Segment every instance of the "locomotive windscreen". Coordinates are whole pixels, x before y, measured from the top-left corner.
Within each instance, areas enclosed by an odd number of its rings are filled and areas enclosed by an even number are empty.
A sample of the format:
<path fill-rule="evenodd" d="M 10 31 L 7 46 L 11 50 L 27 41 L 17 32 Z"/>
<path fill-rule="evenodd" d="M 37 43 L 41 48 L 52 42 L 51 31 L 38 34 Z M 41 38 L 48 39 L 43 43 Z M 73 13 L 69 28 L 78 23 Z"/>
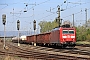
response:
<path fill-rule="evenodd" d="M 62 33 L 65 34 L 74 34 L 74 30 L 63 30 Z"/>
<path fill-rule="evenodd" d="M 63 30 L 63 34 L 68 34 L 68 30 Z"/>
<path fill-rule="evenodd" d="M 69 30 L 69 34 L 74 34 L 74 30 Z"/>

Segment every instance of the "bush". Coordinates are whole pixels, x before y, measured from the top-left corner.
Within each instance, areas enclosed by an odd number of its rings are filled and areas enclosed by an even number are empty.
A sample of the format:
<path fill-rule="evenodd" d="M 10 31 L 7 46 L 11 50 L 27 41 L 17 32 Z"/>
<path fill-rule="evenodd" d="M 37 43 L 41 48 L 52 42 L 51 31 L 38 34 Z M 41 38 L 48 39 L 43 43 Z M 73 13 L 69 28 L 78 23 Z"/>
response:
<path fill-rule="evenodd" d="M 87 40 L 90 41 L 90 35 L 89 33 L 86 37 Z"/>

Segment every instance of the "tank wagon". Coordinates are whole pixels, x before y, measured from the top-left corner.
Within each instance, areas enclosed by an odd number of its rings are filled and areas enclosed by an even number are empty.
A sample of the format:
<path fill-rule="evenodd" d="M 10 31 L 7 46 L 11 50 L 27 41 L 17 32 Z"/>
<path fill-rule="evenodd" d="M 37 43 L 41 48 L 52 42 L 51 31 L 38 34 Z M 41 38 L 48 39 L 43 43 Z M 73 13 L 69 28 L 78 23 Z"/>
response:
<path fill-rule="evenodd" d="M 26 43 L 26 37 L 28 36 L 22 35 L 24 36 L 19 37 L 19 43 Z M 12 42 L 17 43 L 18 43 L 18 37 L 13 37 L 12 40 Z"/>

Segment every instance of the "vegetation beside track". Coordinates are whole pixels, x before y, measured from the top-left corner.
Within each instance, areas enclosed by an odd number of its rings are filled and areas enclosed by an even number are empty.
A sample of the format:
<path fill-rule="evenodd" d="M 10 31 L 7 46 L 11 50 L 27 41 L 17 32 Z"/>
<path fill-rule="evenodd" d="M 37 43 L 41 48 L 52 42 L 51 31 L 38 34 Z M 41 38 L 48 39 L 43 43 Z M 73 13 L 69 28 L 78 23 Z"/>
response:
<path fill-rule="evenodd" d="M 76 46 L 81 46 L 86 47 L 90 47 L 90 41 L 78 41 L 77 43 L 76 41 Z"/>
<path fill-rule="evenodd" d="M 76 44 L 90 44 L 90 41 L 77 41 Z"/>

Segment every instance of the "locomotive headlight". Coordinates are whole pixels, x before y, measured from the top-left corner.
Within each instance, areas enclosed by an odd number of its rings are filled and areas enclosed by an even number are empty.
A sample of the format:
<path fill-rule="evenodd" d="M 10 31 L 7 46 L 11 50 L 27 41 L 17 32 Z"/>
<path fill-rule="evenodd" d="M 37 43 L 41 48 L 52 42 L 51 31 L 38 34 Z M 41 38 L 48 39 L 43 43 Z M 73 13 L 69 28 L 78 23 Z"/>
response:
<path fill-rule="evenodd" d="M 71 38 L 75 38 L 75 36 L 71 36 Z"/>
<path fill-rule="evenodd" d="M 62 38 L 67 38 L 67 36 L 62 36 Z"/>

